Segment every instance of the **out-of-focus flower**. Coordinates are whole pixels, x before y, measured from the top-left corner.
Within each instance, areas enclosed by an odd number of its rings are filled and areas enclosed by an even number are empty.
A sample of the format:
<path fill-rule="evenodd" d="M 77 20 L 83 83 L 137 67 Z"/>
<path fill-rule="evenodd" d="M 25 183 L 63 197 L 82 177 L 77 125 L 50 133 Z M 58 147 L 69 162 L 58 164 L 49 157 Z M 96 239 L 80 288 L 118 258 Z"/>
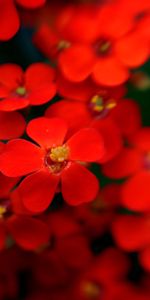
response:
<path fill-rule="evenodd" d="M 13 111 L 24 108 L 30 105 L 40 105 L 45 103 L 52 99 L 56 92 L 56 86 L 54 81 L 55 79 L 55 73 L 53 69 L 49 65 L 42 63 L 35 63 L 30 65 L 24 73 L 20 66 L 13 64 L 5 64 L 0 66 L 0 111 Z"/>
<path fill-rule="evenodd" d="M 149 187 L 150 181 L 150 175 L 149 171 L 150 167 L 150 160 L 149 156 L 150 146 L 150 131 L 149 127 L 145 128 L 141 128 L 129 141 L 131 146 L 123 149 L 118 156 L 111 161 L 103 165 L 102 170 L 105 175 L 111 178 L 117 178 L 115 179 L 129 177 L 124 184 L 122 188 L 122 203 L 129 209 L 136 211 L 150 211 L 150 201 L 149 203 L 150 191 Z"/>

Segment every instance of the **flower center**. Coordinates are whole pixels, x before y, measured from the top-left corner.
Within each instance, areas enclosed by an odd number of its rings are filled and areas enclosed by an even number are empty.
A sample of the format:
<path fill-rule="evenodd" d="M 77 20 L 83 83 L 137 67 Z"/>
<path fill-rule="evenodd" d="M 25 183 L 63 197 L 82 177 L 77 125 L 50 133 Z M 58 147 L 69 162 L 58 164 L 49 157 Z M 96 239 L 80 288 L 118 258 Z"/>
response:
<path fill-rule="evenodd" d="M 94 47 L 96 52 L 96 55 L 100 56 L 104 56 L 110 53 L 112 44 L 111 41 L 107 40 L 109 39 L 102 39 L 104 38 L 101 39 L 95 43 Z"/>
<path fill-rule="evenodd" d="M 116 102 L 114 99 L 111 99 L 105 100 L 103 96 L 99 95 L 95 95 L 91 98 L 90 103 L 90 107 L 93 113 L 98 116 L 100 117 L 104 117 L 109 111 L 115 107 L 117 103 Z"/>
<path fill-rule="evenodd" d="M 93 213 L 97 214 L 101 213 L 105 208 L 106 210 L 107 205 L 106 204 L 102 198 L 102 196 L 97 197 L 92 203 L 91 201 L 90 209 L 91 209 Z"/>
<path fill-rule="evenodd" d="M 26 92 L 26 88 L 22 86 L 20 86 L 16 89 L 16 93 L 20 96 L 25 96 L 27 91 Z"/>
<path fill-rule="evenodd" d="M 95 300 L 99 299 L 101 291 L 101 290 L 98 284 L 91 282 L 84 282 L 82 286 L 82 291 L 84 294 L 86 298 L 87 299 L 91 300 Z"/>
<path fill-rule="evenodd" d="M 4 214 L 7 212 L 7 208 L 3 205 L 0 205 L 0 219 L 2 219 Z"/>
<path fill-rule="evenodd" d="M 66 166 L 68 162 L 69 152 L 69 148 L 67 146 L 63 145 L 64 146 L 60 146 L 52 148 L 50 150 L 47 154 L 45 160 L 45 164 L 49 169 L 52 173 L 60 173 L 62 169 Z"/>
<path fill-rule="evenodd" d="M 62 51 L 61 50 L 69 48 L 71 45 L 72 44 L 68 41 L 64 40 L 60 40 L 57 46 L 58 51 Z"/>

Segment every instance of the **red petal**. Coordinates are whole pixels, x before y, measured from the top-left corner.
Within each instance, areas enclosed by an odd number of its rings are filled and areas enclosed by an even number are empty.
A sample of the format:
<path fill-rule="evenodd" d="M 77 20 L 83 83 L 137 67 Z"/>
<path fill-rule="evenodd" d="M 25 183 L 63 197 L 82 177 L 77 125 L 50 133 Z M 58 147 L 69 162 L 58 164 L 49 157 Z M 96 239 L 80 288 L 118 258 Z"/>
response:
<path fill-rule="evenodd" d="M 122 201 L 125 206 L 130 209 L 133 210 L 141 212 L 145 212 L 150 211 L 150 175 L 149 171 L 141 171 L 132 177 L 125 183 L 124 184 L 122 190 Z"/>
<path fill-rule="evenodd" d="M 83 127 L 87 127 L 91 121 L 91 117 L 88 109 L 86 104 L 84 103 L 79 102 L 75 101 L 62 100 L 60 101 L 55 103 L 49 106 L 47 110 L 46 111 L 46 117 L 59 117 L 64 119 L 67 123 L 69 128 L 69 132 L 73 133 L 82 128 Z"/>
<path fill-rule="evenodd" d="M 144 249 L 139 253 L 139 257 L 140 263 L 145 270 L 149 272 L 150 272 L 150 244 L 148 245 L 147 245 L 145 249 Z"/>
<path fill-rule="evenodd" d="M 52 174 L 47 171 L 43 170 L 28 176 L 23 180 L 19 187 L 19 193 L 24 205 L 28 210 L 33 212 L 36 213 L 44 211 L 50 204 L 56 191 L 59 180 L 59 176 L 55 176 L 51 175 Z"/>
<path fill-rule="evenodd" d="M 72 163 L 69 167 L 64 170 L 62 174 L 62 192 L 64 199 L 68 204 L 73 205 L 78 205 L 85 202 L 89 202 L 95 199 L 99 189 L 99 183 L 96 177 L 91 172 L 81 165 L 80 164 Z"/>
<path fill-rule="evenodd" d="M 126 7 L 123 9 L 119 7 L 117 2 L 116 0 L 116 4 L 115 1 L 113 3 L 109 3 L 113 5 L 102 5 L 104 6 L 100 7 L 99 14 L 99 31 L 102 37 L 103 36 L 109 37 L 113 40 L 115 40 L 123 36 L 133 28 L 133 19 L 129 14 Z M 122 5 L 122 0 L 121 3 Z M 115 11 L 115 15 L 114 13 Z"/>
<path fill-rule="evenodd" d="M 133 251 L 141 249 L 147 244 L 148 244 L 150 240 L 150 236 L 148 220 L 143 217 L 139 216 L 135 216 L 123 215 L 117 218 L 112 225 L 112 229 L 113 235 L 116 241 L 119 246 L 127 251 Z"/>
<path fill-rule="evenodd" d="M 49 231 L 46 225 L 42 221 L 25 216 L 13 216 L 7 220 L 7 226 L 9 231 L 18 245 L 27 250 L 33 250 L 43 246 L 48 243 L 49 239 Z"/>
<path fill-rule="evenodd" d="M 3 111 L 9 112 L 10 111 L 14 111 L 20 109 L 21 109 L 28 106 L 29 104 L 29 103 L 28 99 L 21 98 L 17 97 L 13 97 L 9 96 L 9 98 L 5 98 L 5 99 L 0 101 L 0 110 Z"/>
<path fill-rule="evenodd" d="M 31 105 L 41 105 L 46 103 L 52 99 L 56 93 L 56 85 L 54 83 L 50 82 L 49 83 L 37 86 L 36 90 L 32 91 L 29 95 L 27 99 Z"/>
<path fill-rule="evenodd" d="M 13 1 L 11 0 L 0 1 L 0 17 L 1 21 L 0 32 L 0 40 L 5 40 L 3 41 L 10 39 L 18 31 L 19 27 L 19 17 Z"/>
<path fill-rule="evenodd" d="M 32 211 L 28 211 L 24 206 L 21 198 L 19 192 L 19 188 L 17 187 L 16 189 L 12 191 L 10 197 L 12 209 L 13 212 L 18 215 L 18 214 L 21 215 L 19 214 L 24 215 L 32 215 L 34 214 L 30 212 Z"/>
<path fill-rule="evenodd" d="M 33 9 L 41 6 L 45 4 L 46 0 L 16 0 L 18 3 L 19 4 L 22 6 L 26 7 L 27 8 Z"/>
<path fill-rule="evenodd" d="M 112 178 L 117 179 L 129 176 L 141 169 L 142 165 L 142 159 L 141 154 L 139 154 L 136 150 L 132 149 L 128 149 L 124 148 L 120 153 L 118 156 L 117 156 L 112 160 L 102 166 L 102 172 L 108 177 Z"/>
<path fill-rule="evenodd" d="M 113 86 L 118 85 L 123 83 L 128 79 L 129 75 L 128 69 L 124 67 L 114 56 L 111 57 L 103 58 L 101 59 L 99 58 L 97 63 L 94 68 L 93 73 L 93 77 L 95 81 L 99 84 L 105 85 L 108 86 Z"/>
<path fill-rule="evenodd" d="M 76 82 L 79 82 L 85 79 L 91 74 L 95 61 L 94 54 L 93 54 L 91 49 L 87 46 L 78 45 L 74 45 L 63 51 L 60 55 L 58 59 L 59 66 L 63 74 L 68 80 Z"/>
<path fill-rule="evenodd" d="M 47 119 L 49 118 L 40 117 L 29 122 L 28 126 L 27 127 L 27 134 L 34 140 L 43 147 L 48 148 L 57 146 L 62 145 L 63 142 L 66 134 L 67 132 L 67 126 L 63 119 L 55 118 Z"/>
<path fill-rule="evenodd" d="M 95 120 L 91 125 L 99 131 L 103 138 L 104 144 L 105 152 L 104 156 L 100 159 L 100 163 L 104 163 L 110 160 L 116 156 L 117 155 L 118 155 L 121 150 L 123 145 L 122 138 L 121 134 L 119 129 L 112 119 L 109 116 L 99 120 Z M 111 131 L 111 135 L 110 133 Z"/>
<path fill-rule="evenodd" d="M 54 69 L 52 69 L 49 65 L 42 63 L 33 63 L 35 64 L 31 64 L 27 69 L 25 73 L 25 81 L 27 89 L 32 90 L 36 90 L 41 86 L 46 84 L 44 83 L 51 83 L 55 78 L 55 73 Z"/>
<path fill-rule="evenodd" d="M 4 64 L 0 65 L 0 83 L 11 90 L 11 91 L 16 88 L 17 88 L 19 84 L 22 84 L 23 78 L 23 71 L 19 65 L 14 64 L 6 63 L 8 64 Z"/>
<path fill-rule="evenodd" d="M 104 154 L 104 143 L 102 138 L 98 131 L 93 128 L 84 128 L 79 131 L 75 134 L 68 140 L 66 144 L 69 146 L 70 150 L 69 159 L 72 160 L 76 160 L 88 162 L 93 162 L 99 160 Z"/>
<path fill-rule="evenodd" d="M 5 225 L 5 221 L 1 220 L 0 221 L 0 250 L 4 249 L 5 245 L 5 243 L 7 235 Z"/>
<path fill-rule="evenodd" d="M 133 100 L 129 99 L 125 99 L 120 101 L 119 101 L 116 107 L 112 110 L 111 115 L 111 116 L 114 120 L 118 126 L 123 135 L 125 135 L 125 137 L 128 137 L 135 133 L 141 126 L 141 114 L 139 106 L 137 102 Z"/>
<path fill-rule="evenodd" d="M 14 178 L 8 177 L 4 175 L 1 172 L 0 175 L 0 198 L 2 199 L 4 197 L 8 196 L 8 195 L 12 188 L 16 185 L 20 178 Z"/>
<path fill-rule="evenodd" d="M 42 23 L 42 24 L 38 29 L 38 30 L 33 36 L 33 41 L 36 46 L 45 56 L 50 58 L 57 55 L 57 48 L 59 41 L 59 37 L 55 33 L 46 23 Z"/>
<path fill-rule="evenodd" d="M 143 64 L 148 59 L 149 55 L 149 47 L 148 40 L 143 39 L 143 38 L 138 31 L 139 30 L 135 30 L 121 39 L 116 43 L 115 48 L 116 54 L 118 58 L 123 64 L 128 66 L 131 67 L 137 67 Z M 140 44 L 140 48 L 139 46 Z"/>
<path fill-rule="evenodd" d="M 57 83 L 58 93 L 62 96 L 64 97 L 72 100 L 86 102 L 91 99 L 93 95 L 98 88 L 100 89 L 100 86 L 97 86 L 89 77 L 88 79 L 81 82 L 73 82 L 69 81 L 60 74 L 59 74 L 57 79 Z"/>
<path fill-rule="evenodd" d="M 143 151 L 144 152 L 149 152 L 150 150 L 150 127 L 143 127 L 145 128 L 141 128 L 134 136 L 133 138 L 132 136 L 131 142 L 132 144 L 138 148 L 138 149 Z"/>
<path fill-rule="evenodd" d="M 18 112 L 0 112 L 0 139 L 5 140 L 19 137 L 24 133 L 26 125 L 25 121 L 22 115 Z"/>
<path fill-rule="evenodd" d="M 42 155 L 41 149 L 35 145 L 28 141 L 19 139 L 17 140 L 13 140 L 7 143 L 5 150 L 0 157 L 0 170 L 6 175 L 11 177 L 15 177 L 28 174 L 28 173 L 33 172 L 39 169 L 43 166 Z"/>

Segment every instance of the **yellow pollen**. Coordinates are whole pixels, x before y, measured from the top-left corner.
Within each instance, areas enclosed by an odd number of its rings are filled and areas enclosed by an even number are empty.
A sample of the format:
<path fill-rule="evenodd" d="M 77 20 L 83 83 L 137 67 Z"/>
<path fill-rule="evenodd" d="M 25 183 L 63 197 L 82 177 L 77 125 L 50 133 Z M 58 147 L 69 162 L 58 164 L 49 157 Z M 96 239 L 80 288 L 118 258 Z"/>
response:
<path fill-rule="evenodd" d="M 82 287 L 83 292 L 87 299 L 92 300 L 94 300 L 99 299 L 100 291 L 100 289 L 98 285 L 94 283 L 90 282 L 85 282 L 83 286 Z"/>
<path fill-rule="evenodd" d="M 100 47 L 100 53 L 104 53 L 108 51 L 107 50 L 110 48 L 111 44 L 110 42 L 107 42 L 103 43 Z"/>
<path fill-rule="evenodd" d="M 18 87 L 16 90 L 16 93 L 21 96 L 24 96 L 26 93 L 26 88 L 24 87 L 20 87 L 22 86 Z"/>
<path fill-rule="evenodd" d="M 60 40 L 57 46 L 57 49 L 60 50 L 66 49 L 70 47 L 71 45 L 71 43 L 70 42 L 65 40 L 61 40 L 61 42 Z"/>
<path fill-rule="evenodd" d="M 103 102 L 103 98 L 98 95 L 96 95 L 92 97 L 91 102 L 93 105 L 94 103 L 93 109 L 94 111 L 101 112 L 104 108 Z"/>
<path fill-rule="evenodd" d="M 110 109 L 114 109 L 112 108 L 116 107 L 117 104 L 115 100 L 113 99 L 111 99 L 107 102 L 106 107 L 106 108 Z"/>
<path fill-rule="evenodd" d="M 50 158 L 53 162 L 60 163 L 61 163 L 68 159 L 69 153 L 69 148 L 66 146 L 57 146 L 59 147 L 52 148 L 50 154 Z"/>
<path fill-rule="evenodd" d="M 2 215 L 6 213 L 6 208 L 4 206 L 0 205 L 0 218 L 1 218 L 4 216 Z"/>

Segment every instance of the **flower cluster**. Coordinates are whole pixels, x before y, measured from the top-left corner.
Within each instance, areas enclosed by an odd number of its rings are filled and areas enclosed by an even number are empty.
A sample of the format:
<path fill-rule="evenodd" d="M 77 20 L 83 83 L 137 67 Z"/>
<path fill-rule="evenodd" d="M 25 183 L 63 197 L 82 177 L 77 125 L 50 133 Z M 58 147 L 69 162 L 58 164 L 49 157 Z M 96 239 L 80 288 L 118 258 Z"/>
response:
<path fill-rule="evenodd" d="M 144 99 L 147 93 L 149 98 L 150 78 L 142 71 L 147 66 L 150 54 L 150 0 L 125 0 L 73 1 L 66 3 L 66 1 L 26 0 L 0 0 L 0 53 L 2 57 L 0 67 L 0 260 L 1 264 L 0 275 L 0 300 L 23 300 L 101 300 L 149 300 L 150 296 L 150 148 L 149 106 Z M 20 58 L 11 56 L 11 52 L 17 50 L 18 44 Z M 9 61 L 3 54 L 3 50 L 9 49 Z M 137 100 L 133 91 L 137 92 Z M 24 54 L 29 45 L 30 49 Z"/>

